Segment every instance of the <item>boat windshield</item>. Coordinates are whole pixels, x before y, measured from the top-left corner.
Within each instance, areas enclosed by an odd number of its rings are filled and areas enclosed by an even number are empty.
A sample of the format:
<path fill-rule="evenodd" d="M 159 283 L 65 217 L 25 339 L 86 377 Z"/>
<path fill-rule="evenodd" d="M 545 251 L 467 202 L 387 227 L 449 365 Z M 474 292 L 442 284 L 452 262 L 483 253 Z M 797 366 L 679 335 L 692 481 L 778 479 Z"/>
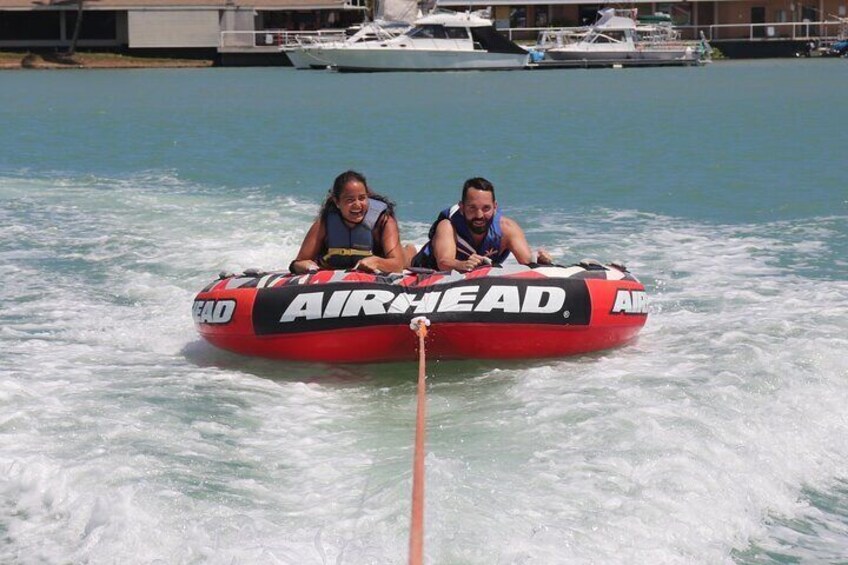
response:
<path fill-rule="evenodd" d="M 409 37 L 429 39 L 447 39 L 448 37 L 444 26 L 440 25 L 427 24 L 425 25 L 417 25 L 405 34 Z"/>
<path fill-rule="evenodd" d="M 448 38 L 461 40 L 464 39 L 469 39 L 469 34 L 467 28 L 461 27 L 446 27 L 445 30 Z"/>
<path fill-rule="evenodd" d="M 599 31 L 592 37 L 586 40 L 593 43 L 622 43 L 625 39 L 625 35 L 624 30 L 605 30 L 602 32 Z"/>

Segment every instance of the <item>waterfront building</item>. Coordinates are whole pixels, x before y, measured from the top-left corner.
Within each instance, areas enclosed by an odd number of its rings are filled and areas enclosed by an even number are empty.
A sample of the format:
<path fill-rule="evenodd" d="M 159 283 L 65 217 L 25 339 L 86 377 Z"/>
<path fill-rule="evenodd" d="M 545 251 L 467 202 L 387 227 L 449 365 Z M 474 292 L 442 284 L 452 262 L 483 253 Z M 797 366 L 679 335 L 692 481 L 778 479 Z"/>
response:
<path fill-rule="evenodd" d="M 613 5 L 620 8 L 635 8 L 640 17 L 661 14 L 669 17 L 684 39 L 699 39 L 701 34 L 726 55 L 742 57 L 792 56 L 807 51 L 811 42 L 817 47 L 843 37 L 848 33 L 848 0 L 727 0 L 656 2 L 637 0 Z M 507 30 L 512 40 L 529 40 L 536 37 L 541 27 L 574 27 L 588 25 L 597 19 L 598 10 L 612 5 L 582 2 L 578 0 L 440 0 L 439 5 L 457 10 L 490 8 L 499 29 Z"/>
<path fill-rule="evenodd" d="M 220 57 L 224 64 L 272 64 L 286 61 L 277 50 L 296 33 L 335 33 L 368 17 L 370 8 L 366 0 L 0 0 L 0 49 L 61 49 L 69 46 L 80 7 L 83 11 L 78 47 L 122 50 L 138 53 L 161 53 Z M 696 39 L 703 35 L 728 56 L 790 56 L 833 41 L 848 32 L 848 0 L 709 0 L 676 2 L 626 2 L 615 6 L 636 8 L 640 16 L 661 13 L 668 15 L 686 39 Z M 499 29 L 513 40 L 532 41 L 542 28 L 581 26 L 593 21 L 599 9 L 610 5 L 570 0 L 440 0 L 438 6 L 458 10 L 489 8 Z"/>
<path fill-rule="evenodd" d="M 219 54 L 224 43 L 228 44 L 233 54 L 249 53 L 253 62 L 260 63 L 264 57 L 270 62 L 280 60 L 279 45 L 287 40 L 287 32 L 304 32 L 330 28 L 341 29 L 362 21 L 366 16 L 367 7 L 364 0 L 0 0 L 0 49 L 63 49 L 70 45 L 80 5 L 84 11 L 78 42 L 78 48 L 127 50 L 134 53 L 213 57 Z"/>

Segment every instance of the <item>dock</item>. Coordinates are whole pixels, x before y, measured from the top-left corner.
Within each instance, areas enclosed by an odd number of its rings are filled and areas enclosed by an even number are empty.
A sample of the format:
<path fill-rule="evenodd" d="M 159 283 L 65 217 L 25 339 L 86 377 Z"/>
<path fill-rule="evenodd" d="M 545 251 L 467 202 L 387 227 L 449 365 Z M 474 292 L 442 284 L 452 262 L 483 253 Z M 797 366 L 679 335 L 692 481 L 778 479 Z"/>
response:
<path fill-rule="evenodd" d="M 578 60 L 561 61 L 555 60 L 545 60 L 529 63 L 526 68 L 532 70 L 559 69 L 575 69 L 608 68 L 652 67 L 700 66 L 706 62 L 694 59 L 690 60 L 673 59 L 667 60 L 610 59 L 612 60 Z"/>

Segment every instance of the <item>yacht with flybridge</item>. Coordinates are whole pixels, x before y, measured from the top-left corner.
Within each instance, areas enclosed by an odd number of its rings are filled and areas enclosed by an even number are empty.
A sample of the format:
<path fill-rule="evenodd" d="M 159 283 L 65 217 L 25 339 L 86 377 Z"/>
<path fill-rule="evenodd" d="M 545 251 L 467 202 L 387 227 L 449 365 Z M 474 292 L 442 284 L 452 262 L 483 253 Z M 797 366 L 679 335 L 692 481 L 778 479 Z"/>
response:
<path fill-rule="evenodd" d="M 313 57 L 321 59 L 330 68 L 344 72 L 477 70 L 508 70 L 526 68 L 530 52 L 505 37 L 496 30 L 492 21 L 479 12 L 468 12 L 436 11 L 415 21 L 412 27 L 399 36 L 389 39 L 330 45 L 312 53 Z"/>
<path fill-rule="evenodd" d="M 608 8 L 600 11 L 598 20 L 594 25 L 578 30 L 547 30 L 541 33 L 533 53 L 534 63 L 555 65 L 584 64 L 588 66 L 684 65 L 700 65 L 710 61 L 711 49 L 705 38 L 698 41 L 683 41 L 667 16 L 665 21 L 658 14 L 638 19 L 635 10 L 619 10 Z"/>

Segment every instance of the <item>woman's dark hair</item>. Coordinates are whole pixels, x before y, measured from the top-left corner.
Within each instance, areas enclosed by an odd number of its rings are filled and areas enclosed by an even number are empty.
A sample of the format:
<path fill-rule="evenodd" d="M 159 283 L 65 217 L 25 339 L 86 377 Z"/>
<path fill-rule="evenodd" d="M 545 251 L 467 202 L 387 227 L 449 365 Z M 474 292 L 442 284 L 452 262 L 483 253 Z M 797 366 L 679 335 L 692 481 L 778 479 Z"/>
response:
<path fill-rule="evenodd" d="M 491 182 L 484 178 L 480 177 L 477 177 L 466 180 L 463 186 L 461 202 L 464 202 L 468 191 L 471 188 L 478 190 L 490 192 L 492 193 L 493 200 L 495 200 L 495 191 Z"/>
<path fill-rule="evenodd" d="M 346 185 L 351 182 L 359 182 L 365 186 L 367 195 L 371 199 L 380 200 L 388 205 L 387 215 L 393 215 L 394 203 L 385 197 L 373 192 L 370 188 L 364 175 L 356 171 L 349 170 L 342 173 L 335 178 L 332 188 L 329 191 L 327 197 L 321 207 L 320 216 L 325 217 L 328 212 L 338 210 L 334 200 L 339 198 Z"/>
<path fill-rule="evenodd" d="M 350 170 L 343 172 L 335 178 L 333 185 L 330 191 L 330 195 L 338 200 L 344 188 L 349 182 L 357 181 L 364 185 L 367 193 L 371 193 L 364 175 L 356 171 Z"/>

